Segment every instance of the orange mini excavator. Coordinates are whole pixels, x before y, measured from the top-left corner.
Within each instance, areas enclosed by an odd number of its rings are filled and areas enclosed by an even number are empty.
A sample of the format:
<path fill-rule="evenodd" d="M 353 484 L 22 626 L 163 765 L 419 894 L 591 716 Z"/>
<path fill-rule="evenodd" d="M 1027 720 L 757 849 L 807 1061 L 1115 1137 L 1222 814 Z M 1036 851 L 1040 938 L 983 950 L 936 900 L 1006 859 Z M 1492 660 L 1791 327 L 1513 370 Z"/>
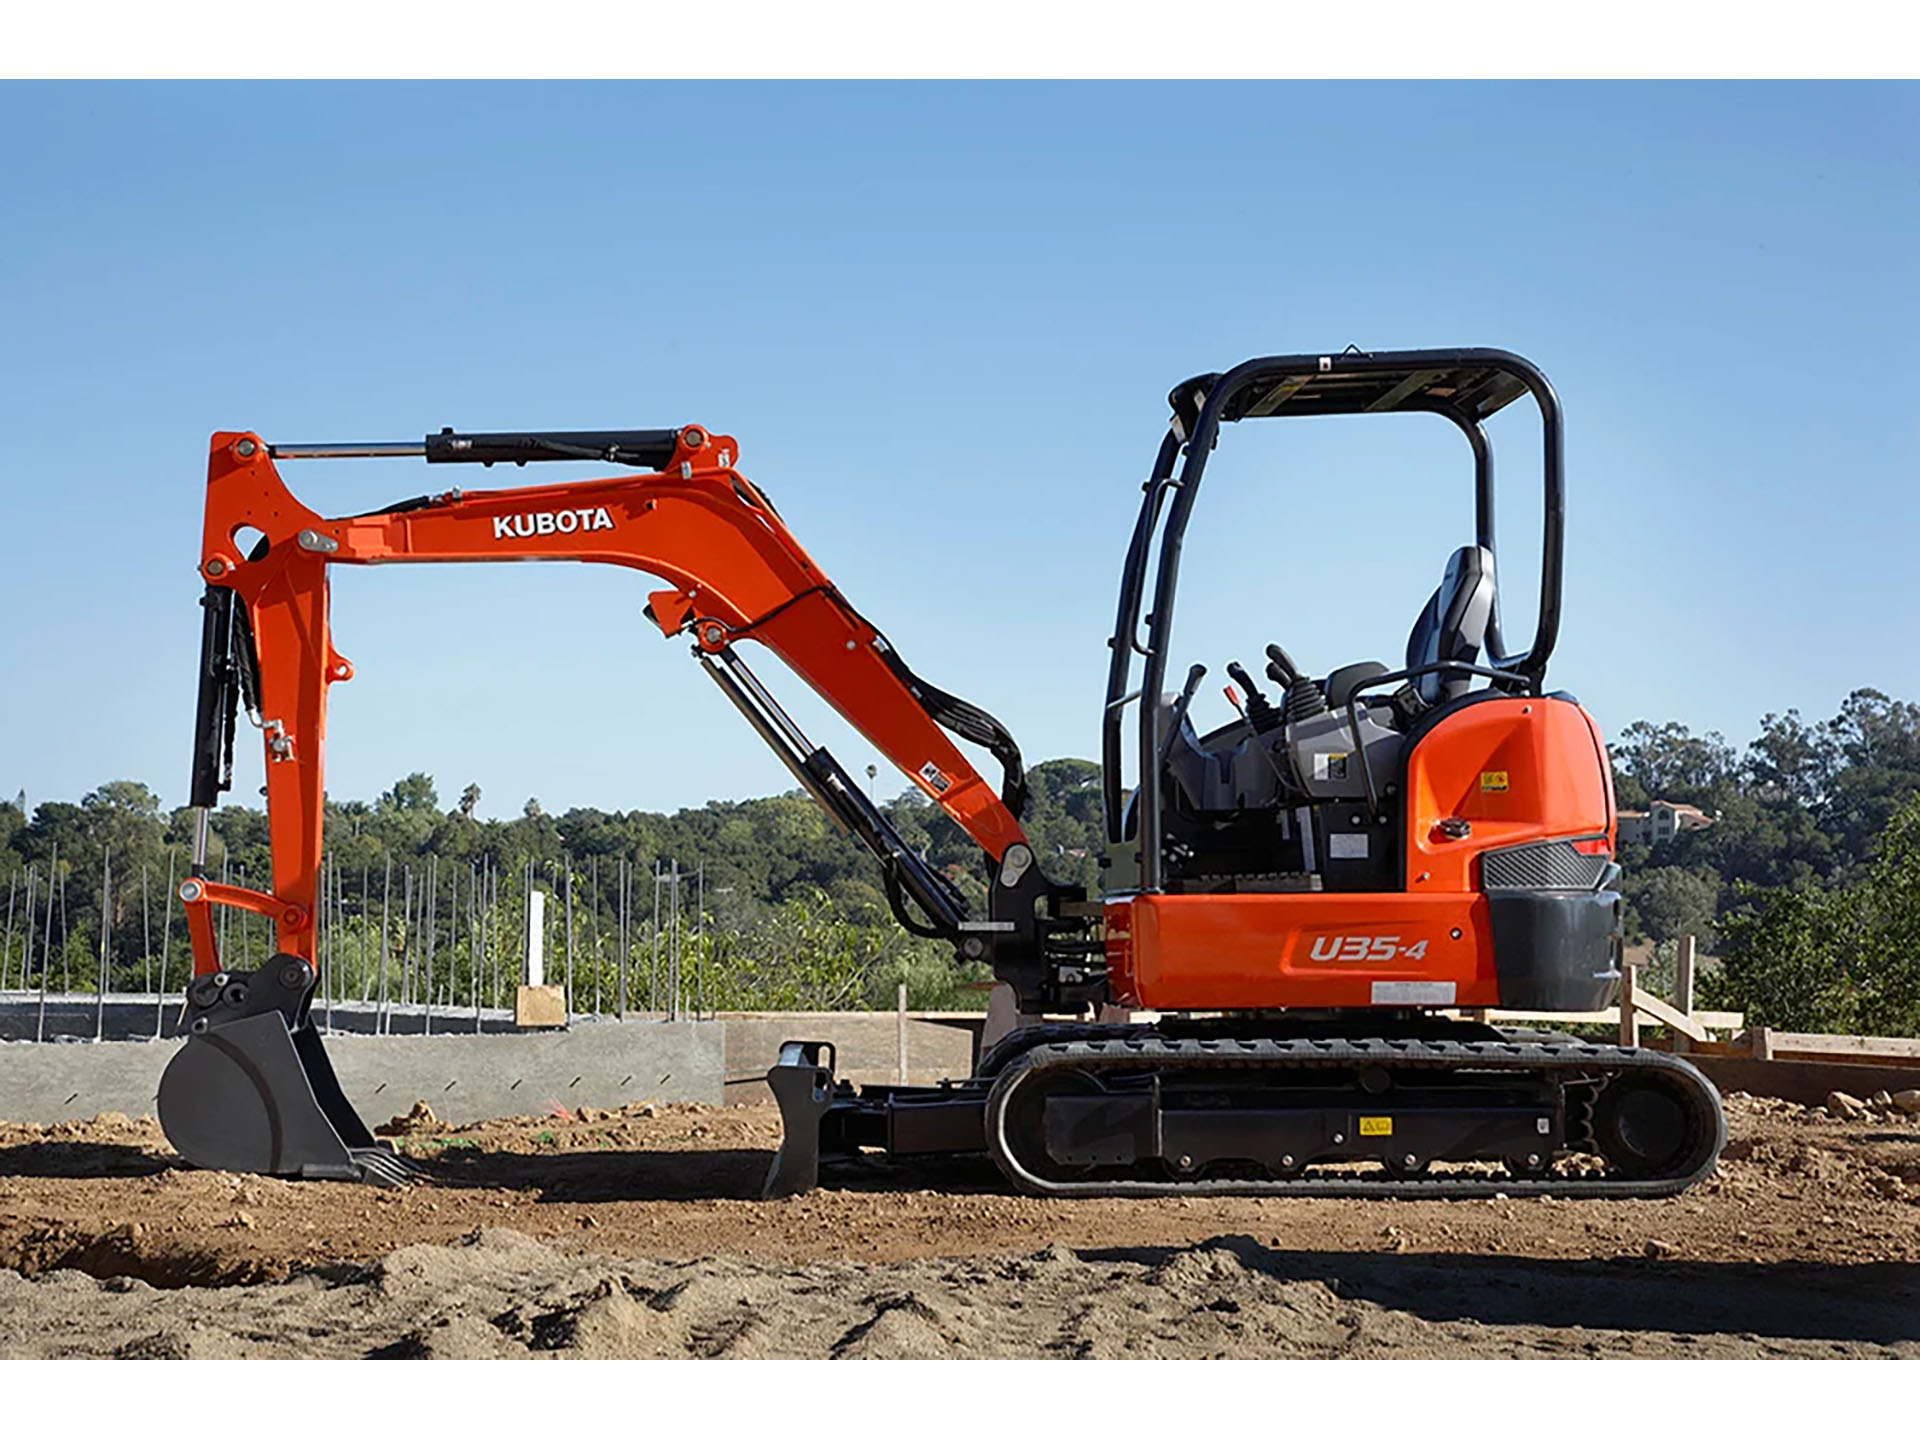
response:
<path fill-rule="evenodd" d="M 971 1076 L 930 1087 L 837 1082 L 830 1044 L 789 1041 L 768 1074 L 786 1128 L 768 1193 L 813 1187 L 824 1157 L 986 1152 L 1014 1186 L 1039 1194 L 1658 1195 L 1680 1191 L 1711 1170 L 1726 1136 L 1717 1095 L 1676 1055 L 1494 1028 L 1456 1013 L 1486 1007 L 1581 1013 L 1611 1004 L 1619 981 L 1620 917 L 1609 762 L 1595 723 L 1573 698 L 1544 684 L 1560 616 L 1564 519 L 1561 410 L 1541 371 L 1503 350 L 1462 349 L 1263 358 L 1180 384 L 1124 562 L 1101 725 L 1108 868 L 1101 897 L 1049 880 L 1022 830 L 1021 754 L 995 718 L 924 681 L 825 576 L 736 464 L 736 442 L 696 426 L 656 431 L 454 434 L 401 444 L 270 445 L 251 433 L 213 435 L 200 572 L 207 585 L 192 800 L 199 813 L 195 870 L 181 887 L 196 956 L 181 1047 L 160 1086 L 161 1123 L 183 1156 L 208 1168 L 399 1182 L 406 1168 L 354 1115 L 311 1023 L 327 688 L 352 676 L 328 629 L 330 566 L 429 561 L 573 560 L 628 566 L 664 579 L 645 611 L 664 635 L 688 637 L 702 667 L 831 817 L 873 852 L 900 923 L 987 964 L 1016 1002 L 1021 1023 L 985 1051 Z M 1270 696 L 1235 662 L 1239 718 L 1199 735 L 1187 717 L 1205 667 L 1164 695 L 1183 537 L 1223 425 L 1261 418 L 1407 411 L 1439 415 L 1463 431 L 1475 462 L 1475 526 L 1413 624 L 1402 664 L 1361 661 L 1315 677 L 1268 645 Z M 771 650 L 918 785 L 985 853 L 988 900 L 982 915 L 900 835 L 833 757 L 807 739 L 745 663 L 746 641 Z M 597 460 L 641 473 L 548 486 L 421 495 L 370 514 L 329 520 L 292 497 L 276 460 L 417 455 L 432 464 Z M 1508 647 L 1496 595 L 1493 464 L 1484 421 L 1529 394 L 1542 416 L 1544 497 L 1539 619 L 1526 649 Z M 206 875 L 206 814 L 229 783 L 240 706 L 263 736 L 274 871 L 270 895 L 216 883 Z M 223 970 L 211 913 L 224 904 L 271 918 L 279 952 L 258 972 Z M 954 739 L 987 749 L 1004 771 L 997 791 L 974 770 Z M 1155 1012 L 1151 1023 L 1103 1023 L 1116 1009 Z"/>

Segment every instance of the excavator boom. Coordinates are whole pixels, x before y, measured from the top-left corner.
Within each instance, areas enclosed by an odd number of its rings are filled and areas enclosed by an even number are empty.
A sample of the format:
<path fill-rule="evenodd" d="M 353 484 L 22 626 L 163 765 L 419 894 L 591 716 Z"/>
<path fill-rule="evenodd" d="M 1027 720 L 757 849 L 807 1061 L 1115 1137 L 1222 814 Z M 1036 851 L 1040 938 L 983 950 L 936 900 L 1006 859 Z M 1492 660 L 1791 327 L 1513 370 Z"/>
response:
<path fill-rule="evenodd" d="M 1017 817 L 1026 793 L 1019 751 L 999 721 L 917 677 L 882 633 L 850 605 L 790 532 L 768 499 L 736 470 L 737 442 L 692 424 L 675 430 L 432 435 L 417 443 L 271 446 L 249 432 L 212 436 L 200 572 L 207 585 L 191 802 L 198 812 L 193 873 L 181 886 L 195 957 L 185 1025 L 192 1041 L 169 1069 L 160 1094 L 162 1122 L 187 1158 L 222 1168 L 329 1174 L 387 1168 L 363 1154 L 373 1143 L 340 1094 L 307 1015 L 317 975 L 314 920 L 322 842 L 327 691 L 353 677 L 353 665 L 334 648 L 329 619 L 329 570 L 337 565 L 568 560 L 636 568 L 667 583 L 650 594 L 645 612 L 666 637 L 687 636 L 703 668 L 835 821 L 874 852 L 897 917 L 916 933 L 940 937 L 1034 986 L 1037 898 L 1047 894 Z M 971 921 L 957 887 L 902 840 L 888 819 L 827 751 L 811 743 L 749 667 L 739 647 L 749 640 L 769 649 L 887 757 L 982 848 L 1018 921 Z M 642 473 L 533 486 L 425 494 L 364 515 L 328 519 L 293 497 L 275 460 L 412 456 L 437 464 L 598 460 L 641 468 Z M 207 876 L 207 815 L 229 784 L 239 709 L 262 733 L 273 866 L 271 894 L 218 884 Z M 223 968 L 211 911 L 220 904 L 264 914 L 276 927 L 277 955 L 259 974 Z M 949 734 L 990 749 L 1005 770 L 998 792 L 976 771 Z"/>

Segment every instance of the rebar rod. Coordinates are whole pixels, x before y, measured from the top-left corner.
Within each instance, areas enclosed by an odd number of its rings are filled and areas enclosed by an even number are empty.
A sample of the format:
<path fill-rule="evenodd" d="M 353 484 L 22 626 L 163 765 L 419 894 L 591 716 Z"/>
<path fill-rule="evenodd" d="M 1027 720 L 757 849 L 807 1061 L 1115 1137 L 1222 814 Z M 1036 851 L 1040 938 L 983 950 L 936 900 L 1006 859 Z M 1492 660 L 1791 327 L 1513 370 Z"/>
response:
<path fill-rule="evenodd" d="M 34 907 L 37 873 L 31 865 L 28 872 L 26 891 L 26 909 L 23 928 L 23 954 L 21 978 L 21 987 L 24 992 L 31 987 L 31 945 L 34 927 Z"/>
<path fill-rule="evenodd" d="M 411 1003 L 413 996 L 413 976 L 418 930 L 418 920 L 416 914 L 416 899 L 411 866 L 405 866 L 405 900 L 403 906 L 403 916 L 400 991 L 400 1003 L 402 1008 Z M 387 1033 L 392 1034 L 392 1018 L 390 1010 Z M 422 892 L 418 900 L 425 900 Z"/>
<path fill-rule="evenodd" d="M 658 1001 L 659 942 L 660 938 L 660 893 L 662 878 L 660 861 L 656 858 L 652 868 L 651 876 L 653 885 L 652 906 L 653 912 L 649 978 L 649 1011 L 657 1015 L 659 1010 Z"/>
<path fill-rule="evenodd" d="M 669 1014 L 671 1019 L 677 1021 L 681 1018 L 681 990 L 680 981 L 681 959 L 680 892 L 680 870 L 677 857 L 672 863 L 672 883 L 670 903 L 670 937 L 668 951 L 669 975 Z"/>
<path fill-rule="evenodd" d="M 71 944 L 70 913 L 65 904 L 65 876 L 59 876 L 56 892 L 60 911 L 62 943 L 63 994 L 70 995 L 74 992 L 71 968 Z"/>
<path fill-rule="evenodd" d="M 427 876 L 427 909 L 428 915 L 425 930 L 424 975 L 424 1001 L 423 1034 L 431 1035 L 432 1016 L 434 997 L 434 962 L 438 920 L 437 891 L 437 856 L 429 856 Z"/>
<path fill-rule="evenodd" d="M 392 857 L 390 851 L 385 860 L 380 935 L 378 979 L 378 996 L 375 1017 L 375 1034 L 381 1033 L 388 1006 L 388 977 L 389 911 L 391 892 Z"/>
<path fill-rule="evenodd" d="M 168 847 L 169 868 L 167 888 L 163 902 L 163 930 L 159 970 L 159 984 L 156 1002 L 155 1039 L 162 1035 L 164 1027 L 164 1015 L 172 916 L 175 899 L 176 858 L 173 849 Z"/>
<path fill-rule="evenodd" d="M 502 876 L 500 870 L 494 869 L 490 885 L 491 903 L 489 908 L 492 944 L 491 949 L 492 963 L 490 969 L 490 1008 L 499 1009 L 501 1000 L 501 983 L 500 976 L 504 945 L 502 935 L 503 922 L 501 892 Z"/>
<path fill-rule="evenodd" d="M 623 857 L 621 864 L 621 941 L 619 956 L 618 997 L 618 1015 L 621 1020 L 626 1020 L 629 1000 L 628 981 L 630 950 L 630 910 L 629 895 L 631 868 Z"/>
<path fill-rule="evenodd" d="M 598 854 L 592 858 L 590 869 L 590 940 L 593 958 L 593 1012 L 596 1017 L 601 1013 L 601 981 L 600 977 L 602 958 L 600 939 L 600 916 L 601 894 L 598 879 Z"/>
<path fill-rule="evenodd" d="M 480 970 L 480 952 L 478 936 L 478 917 L 477 899 L 483 884 L 479 877 L 481 872 L 479 866 L 470 866 L 470 887 L 468 903 L 468 945 L 470 961 L 470 988 L 473 1007 L 474 1032 L 479 1033 L 481 1029 Z"/>
<path fill-rule="evenodd" d="M 34 925 L 34 906 L 37 872 L 31 864 L 28 869 L 25 887 L 25 912 L 22 930 L 22 959 L 20 987 L 25 993 L 31 985 L 31 943 Z"/>
<path fill-rule="evenodd" d="M 10 967 L 14 925 L 15 907 L 21 876 L 17 868 L 10 875 L 7 921 L 4 949 L 0 949 L 0 992 L 5 990 Z"/>
<path fill-rule="evenodd" d="M 58 841 L 51 844 L 47 893 L 47 915 L 42 950 L 42 966 L 36 1027 L 36 1041 L 44 1041 L 46 1003 L 51 965 L 51 941 L 56 889 Z"/>
<path fill-rule="evenodd" d="M 100 917 L 100 940 L 96 994 L 96 1042 L 104 1040 L 104 1023 L 106 992 L 110 982 L 111 908 L 111 869 L 110 846 L 103 845 L 102 891 Z"/>

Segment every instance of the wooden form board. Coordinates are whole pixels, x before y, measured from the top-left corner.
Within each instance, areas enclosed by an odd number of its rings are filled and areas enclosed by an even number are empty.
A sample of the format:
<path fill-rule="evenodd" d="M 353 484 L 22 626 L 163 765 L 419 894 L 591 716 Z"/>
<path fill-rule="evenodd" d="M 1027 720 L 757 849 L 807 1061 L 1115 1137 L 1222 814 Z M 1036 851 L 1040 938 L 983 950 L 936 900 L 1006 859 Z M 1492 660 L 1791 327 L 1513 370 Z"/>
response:
<path fill-rule="evenodd" d="M 1770 1044 L 1775 1053 L 1792 1052 L 1831 1055 L 1836 1058 L 1858 1056 L 1899 1057 L 1920 1060 L 1920 1039 L 1911 1038 L 1816 1034 L 1770 1031 Z"/>
<path fill-rule="evenodd" d="M 1705 1074 L 1722 1092 L 1737 1091 L 1786 1099 L 1809 1106 L 1821 1105 L 1829 1093 L 1838 1090 L 1862 1099 L 1882 1089 L 1893 1092 L 1920 1087 L 1920 1067 L 1887 1059 L 1870 1064 L 1807 1060 L 1758 1060 L 1719 1044 L 1707 1048 L 1696 1046 L 1685 1057 Z"/>
<path fill-rule="evenodd" d="M 1722 1053 L 1747 1055 L 1759 1060 L 1825 1060 L 1840 1063 L 1872 1065 L 1920 1065 L 1920 1039 L 1908 1038 L 1817 1034 L 1779 1031 L 1757 1026 L 1733 1038 Z"/>

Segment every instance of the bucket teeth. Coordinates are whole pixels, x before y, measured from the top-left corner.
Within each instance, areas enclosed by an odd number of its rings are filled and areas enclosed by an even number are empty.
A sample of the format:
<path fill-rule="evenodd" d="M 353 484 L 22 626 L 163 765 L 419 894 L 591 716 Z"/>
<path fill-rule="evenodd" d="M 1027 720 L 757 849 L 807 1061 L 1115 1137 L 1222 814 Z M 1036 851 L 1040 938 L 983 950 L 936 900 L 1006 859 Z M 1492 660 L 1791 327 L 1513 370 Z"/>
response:
<path fill-rule="evenodd" d="M 353 1148 L 349 1153 L 350 1160 L 359 1172 L 358 1178 L 364 1182 L 383 1188 L 402 1188 L 425 1178 L 426 1172 L 406 1158 L 382 1147 Z"/>

